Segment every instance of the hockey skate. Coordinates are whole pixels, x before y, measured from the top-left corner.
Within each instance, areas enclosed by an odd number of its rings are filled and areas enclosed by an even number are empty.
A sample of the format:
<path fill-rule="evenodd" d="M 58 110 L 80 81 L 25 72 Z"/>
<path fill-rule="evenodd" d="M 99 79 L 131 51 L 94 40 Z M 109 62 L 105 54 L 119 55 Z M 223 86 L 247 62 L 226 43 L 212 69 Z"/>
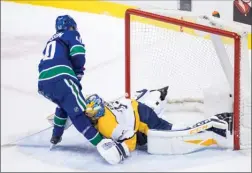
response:
<path fill-rule="evenodd" d="M 52 136 L 50 140 L 51 144 L 50 146 L 50 150 L 52 150 L 56 145 L 62 141 L 62 137 L 60 137 Z"/>
<path fill-rule="evenodd" d="M 158 117 L 162 118 L 165 107 L 167 94 L 168 94 L 168 90 L 169 86 L 166 86 L 162 88 L 149 90 L 145 89 L 138 91 L 137 90 L 134 96 L 134 97 L 137 101 L 142 103 L 148 106 L 153 109 L 158 116 Z"/>
<path fill-rule="evenodd" d="M 229 132 L 231 136 L 232 135 L 233 125 L 233 113 L 220 113 L 222 114 L 218 114 L 211 117 L 210 119 L 214 124 L 212 128 L 208 129 L 209 130 L 213 131 L 215 133 L 224 137 L 228 136 L 227 135 L 227 132 Z"/>
<path fill-rule="evenodd" d="M 168 93 L 168 90 L 169 86 L 164 87 L 159 89 L 154 90 L 150 90 L 150 92 L 155 91 L 159 91 L 161 93 L 160 98 L 161 101 L 164 101 Z"/>
<path fill-rule="evenodd" d="M 165 86 L 165 87 L 158 89 L 149 90 L 149 91 L 146 89 L 141 89 L 143 90 L 136 91 L 135 96 L 134 98 L 138 101 L 142 99 L 141 98 L 145 96 L 147 93 L 155 91 L 159 91 L 160 93 L 160 100 L 163 101 L 164 101 L 168 93 L 168 90 L 169 86 Z"/>

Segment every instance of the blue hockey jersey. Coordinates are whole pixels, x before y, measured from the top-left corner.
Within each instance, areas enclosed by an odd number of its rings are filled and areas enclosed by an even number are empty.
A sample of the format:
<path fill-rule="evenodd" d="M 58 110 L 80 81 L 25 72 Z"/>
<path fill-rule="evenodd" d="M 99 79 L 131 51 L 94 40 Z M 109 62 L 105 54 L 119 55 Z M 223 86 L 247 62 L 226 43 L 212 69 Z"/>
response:
<path fill-rule="evenodd" d="M 44 49 L 43 53 L 43 57 L 39 64 L 39 82 L 44 81 L 55 81 L 64 78 L 70 78 L 78 83 L 77 75 L 83 75 L 84 71 L 85 59 L 85 46 L 82 41 L 80 34 L 76 31 L 65 31 L 54 34 L 47 43 Z"/>

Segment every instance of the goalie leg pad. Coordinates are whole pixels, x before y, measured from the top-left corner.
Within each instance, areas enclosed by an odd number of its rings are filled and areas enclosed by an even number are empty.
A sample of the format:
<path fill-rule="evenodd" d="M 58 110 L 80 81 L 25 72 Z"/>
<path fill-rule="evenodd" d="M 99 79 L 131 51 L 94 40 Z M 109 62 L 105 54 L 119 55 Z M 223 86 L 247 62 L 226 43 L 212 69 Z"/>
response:
<path fill-rule="evenodd" d="M 97 145 L 97 149 L 101 156 L 109 163 L 113 165 L 119 163 L 130 155 L 130 154 L 129 150 L 127 146 L 124 142 L 120 143 L 115 142 L 111 139 L 104 139 Z"/>
<path fill-rule="evenodd" d="M 217 144 L 218 146 L 226 148 L 232 148 L 232 137 L 231 133 L 226 133 L 229 132 L 228 120 L 223 120 L 218 116 L 212 116 L 211 118 L 201 121 L 197 123 L 191 127 L 185 128 L 187 129 L 165 131 L 151 130 L 148 131 L 148 142 L 147 146 L 148 148 L 148 152 L 152 154 L 184 154 L 196 151 L 202 148 Z M 231 114 L 227 114 L 228 117 L 231 117 Z"/>
<path fill-rule="evenodd" d="M 149 130 L 148 134 L 148 138 L 147 149 L 148 153 L 157 155 L 162 154 L 175 155 L 186 154 L 194 152 L 211 145 L 216 144 L 216 142 L 213 138 L 213 133 L 211 132 L 206 131 L 205 133 L 198 133 L 190 135 L 188 134 L 184 134 L 183 135 L 184 131 L 165 131 Z"/>
<path fill-rule="evenodd" d="M 140 122 L 140 127 L 143 124 L 148 125 L 146 126 L 150 129 L 167 130 L 171 130 L 172 126 L 172 124 L 163 119 L 158 117 L 154 110 L 144 104 L 143 104 L 139 102 L 138 105 L 138 111 L 141 123 Z M 142 128 L 139 127 L 139 131 L 143 132 L 145 131 L 141 130 Z"/>

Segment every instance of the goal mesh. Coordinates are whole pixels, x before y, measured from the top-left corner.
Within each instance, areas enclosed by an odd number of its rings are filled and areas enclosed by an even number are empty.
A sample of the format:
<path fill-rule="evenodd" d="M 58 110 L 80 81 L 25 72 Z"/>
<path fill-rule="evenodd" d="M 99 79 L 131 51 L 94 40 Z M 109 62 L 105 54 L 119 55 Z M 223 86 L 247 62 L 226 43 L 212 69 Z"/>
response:
<path fill-rule="evenodd" d="M 247 111 L 251 108 L 251 102 L 246 100 L 249 92 L 244 88 L 242 84 L 247 83 L 248 78 L 244 79 L 241 77 L 242 73 L 240 69 L 240 61 L 242 52 L 240 39 L 238 34 L 229 32 L 225 32 L 222 30 L 209 30 L 217 35 L 212 35 L 208 32 L 204 32 L 197 30 L 190 25 L 178 23 L 174 22 L 172 18 L 169 18 L 169 21 L 165 21 L 168 17 L 157 15 L 136 10 L 128 10 L 126 13 L 125 26 L 126 40 L 125 44 L 126 52 L 126 94 L 131 95 L 133 91 L 139 90 L 143 88 L 158 88 L 169 85 L 169 102 L 195 102 L 204 103 L 204 90 L 208 88 L 216 88 L 222 91 L 229 91 L 235 98 L 234 106 L 235 120 L 235 133 L 234 142 L 235 149 L 239 149 L 240 147 L 251 148 L 251 124 L 246 122 L 251 121 L 251 112 Z M 233 71 L 231 75 L 231 79 L 228 79 L 227 75 L 224 70 L 218 54 L 210 36 L 217 37 L 219 33 L 231 67 Z M 192 25 L 204 31 L 208 29 L 200 26 Z"/>

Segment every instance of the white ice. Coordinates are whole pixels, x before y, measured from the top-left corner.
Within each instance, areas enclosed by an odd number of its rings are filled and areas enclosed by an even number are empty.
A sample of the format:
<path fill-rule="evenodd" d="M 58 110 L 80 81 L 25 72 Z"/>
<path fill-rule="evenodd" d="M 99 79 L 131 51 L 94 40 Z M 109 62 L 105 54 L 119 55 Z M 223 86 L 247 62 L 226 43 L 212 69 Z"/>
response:
<path fill-rule="evenodd" d="M 84 94 L 97 93 L 102 95 L 106 99 L 112 99 L 116 98 L 124 93 L 124 61 L 123 57 L 124 51 L 124 20 L 102 15 L 84 13 L 67 10 L 23 5 L 7 2 L 1 2 L 1 99 L 1 145 L 21 138 L 48 127 L 49 125 L 45 118 L 49 115 L 54 112 L 55 105 L 37 94 L 37 77 L 38 75 L 37 66 L 41 58 L 41 54 L 46 42 L 54 32 L 54 24 L 56 16 L 64 14 L 70 14 L 77 21 L 79 30 L 87 49 L 87 59 L 85 76 L 82 82 Z M 169 156 L 165 155 L 161 156 L 147 154 L 145 148 L 140 148 L 127 160 L 122 164 L 114 166 L 108 165 L 98 154 L 95 148 L 88 143 L 72 126 L 64 135 L 62 143 L 52 151 L 49 151 L 49 141 L 51 133 L 51 129 L 26 139 L 19 141 L 16 146 L 7 148 L 1 148 L 1 171 L 56 171 L 60 172 L 81 171 L 178 171 L 251 171 L 251 154 L 244 152 L 218 149 L 212 148 L 187 155 L 175 156 Z"/>

